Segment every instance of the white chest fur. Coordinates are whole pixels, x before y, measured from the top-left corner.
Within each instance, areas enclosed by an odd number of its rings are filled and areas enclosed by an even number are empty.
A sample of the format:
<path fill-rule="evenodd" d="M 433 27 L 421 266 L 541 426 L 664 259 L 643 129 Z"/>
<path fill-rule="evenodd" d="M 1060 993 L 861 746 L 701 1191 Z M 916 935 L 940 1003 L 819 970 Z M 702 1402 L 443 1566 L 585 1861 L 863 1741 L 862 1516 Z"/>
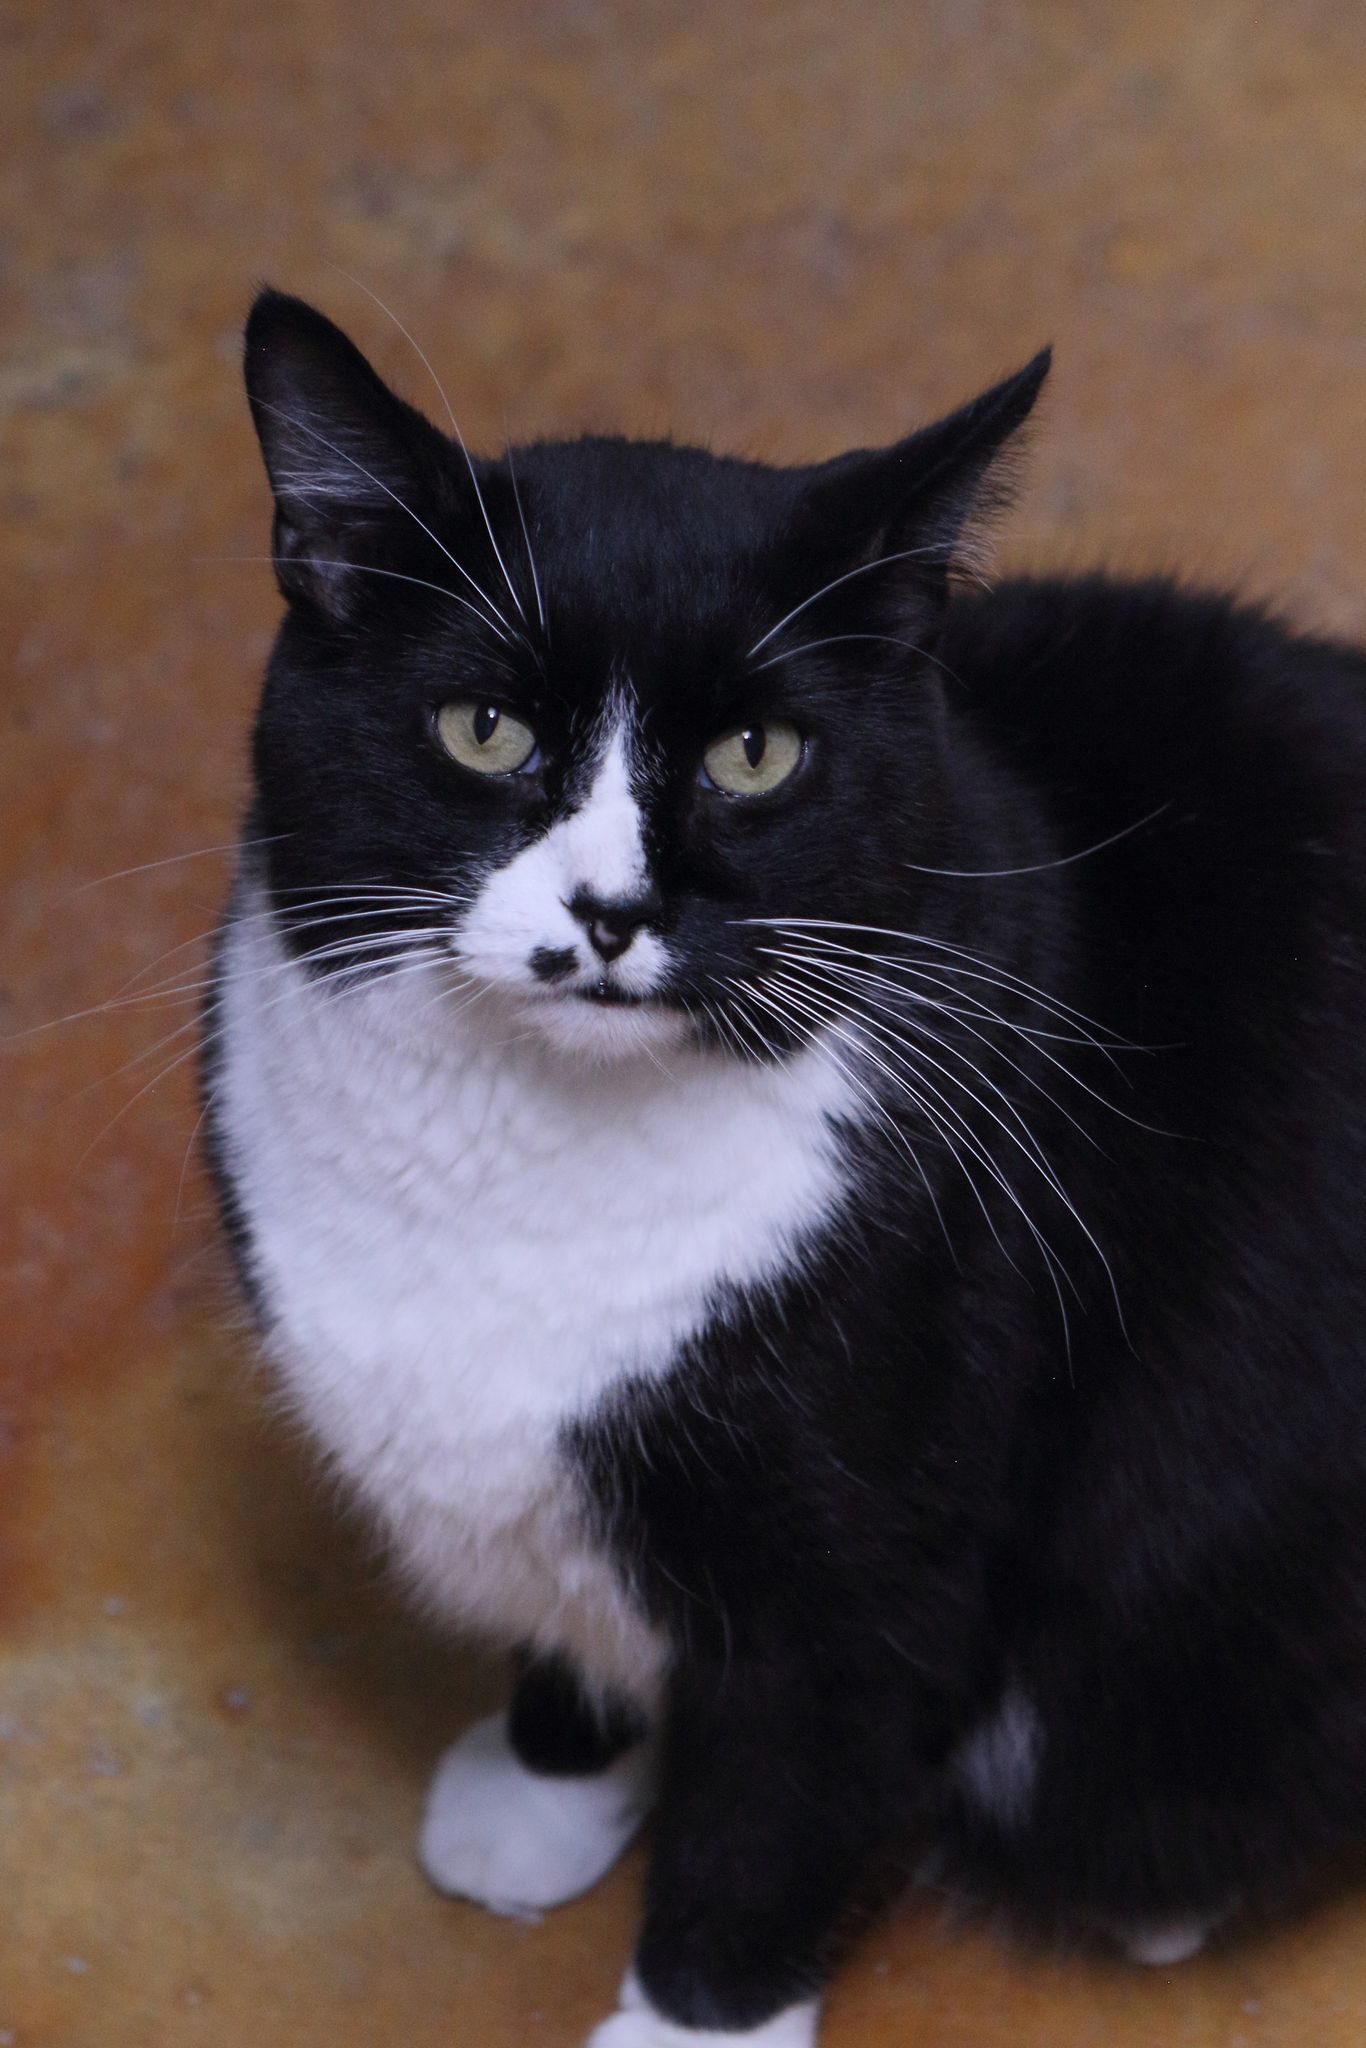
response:
<path fill-rule="evenodd" d="M 497 1029 L 417 970 L 342 996 L 319 988 L 287 961 L 259 901 L 248 901 L 226 944 L 219 1119 L 226 1159 L 250 1229 L 271 1319 L 269 1346 L 296 1406 L 335 1463 L 382 1520 L 405 1567 L 429 1599 L 502 1638 L 570 1649 L 599 1682 L 649 1689 L 663 1656 L 592 1537 L 560 1433 L 625 1374 L 660 1375 L 725 1290 L 776 1278 L 841 1198 L 841 1168 L 829 1118 L 849 1108 L 841 1069 L 819 1049 L 773 1071 L 694 1054 L 594 1067 Z"/>

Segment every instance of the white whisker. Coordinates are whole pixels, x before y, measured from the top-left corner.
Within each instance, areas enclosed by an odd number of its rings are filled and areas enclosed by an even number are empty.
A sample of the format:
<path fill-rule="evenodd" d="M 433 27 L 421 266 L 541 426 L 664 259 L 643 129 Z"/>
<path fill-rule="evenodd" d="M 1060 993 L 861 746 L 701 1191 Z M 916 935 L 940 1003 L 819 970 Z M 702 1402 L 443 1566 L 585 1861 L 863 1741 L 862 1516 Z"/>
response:
<path fill-rule="evenodd" d="M 292 836 L 287 832 L 245 841 L 236 840 L 156 859 L 91 879 L 77 886 L 69 895 L 73 898 L 115 880 L 127 878 L 192 860 L 280 842 Z"/>
<path fill-rule="evenodd" d="M 789 611 L 748 650 L 746 659 L 751 659 L 766 645 L 792 620 L 834 589 L 877 568 L 897 561 L 930 555 L 942 556 L 942 548 L 931 546 L 897 551 L 859 565 L 832 579 Z"/>
<path fill-rule="evenodd" d="M 291 426 L 315 440 L 366 478 L 388 497 L 429 537 L 440 552 L 474 590 L 500 624 L 486 618 L 483 622 L 502 637 L 512 639 L 517 637 L 514 629 L 488 595 L 427 524 L 396 492 L 356 460 L 294 415 L 258 397 L 254 402 L 261 408 L 278 416 Z M 280 487 L 288 496 L 288 486 L 282 483 Z"/>
<path fill-rule="evenodd" d="M 0 1046 L 10 1046 L 70 1024 L 124 1011 L 151 1008 L 204 995 L 213 987 L 213 976 L 206 972 L 189 979 L 172 978 L 140 989 L 137 984 L 161 962 L 190 947 L 206 943 L 214 934 L 204 933 L 182 942 L 142 968 L 107 999 L 82 1009 L 4 1035 Z M 461 901 L 438 892 L 423 892 L 414 901 L 389 903 L 355 897 L 362 907 L 292 922 L 273 906 L 261 911 L 233 916 L 233 925 L 264 919 L 295 936 L 336 924 L 359 922 L 372 917 L 394 917 L 437 906 L 457 911 Z M 363 931 L 354 938 L 329 947 L 309 949 L 308 958 L 314 961 L 406 943 L 409 951 L 419 942 L 443 942 L 450 936 L 447 925 L 425 925 L 398 932 L 376 934 Z M 291 960 L 252 970 L 261 974 L 275 972 L 295 962 Z M 328 904 L 348 899 L 347 891 L 315 900 Z"/>
<path fill-rule="evenodd" d="M 938 1016 L 955 1018 L 976 1040 L 1008 1065 L 1065 1117 L 1096 1150 L 1102 1149 L 1087 1128 L 1048 1092 L 1041 1083 L 974 1024 L 970 1014 L 904 988 L 884 976 L 869 974 L 844 964 L 788 950 L 761 948 L 800 972 L 809 973 L 850 993 L 874 986 L 900 998 L 903 1006 L 907 1003 L 926 1009 Z M 1045 1048 L 1037 1046 L 1033 1049 L 1061 1071 L 1069 1080 L 1095 1094 Z M 904 1008 L 886 1008 L 888 1013 L 914 1031 L 925 1028 L 904 1014 Z M 1010 1031 L 1016 1029 L 1009 1021 L 985 1009 L 982 1014 Z M 950 1042 L 936 1038 L 942 1045 Z"/>
<path fill-rule="evenodd" d="M 939 1116 L 904 1077 L 906 1070 L 943 1105 L 942 1116 L 948 1118 L 959 1139 L 1011 1202 L 1039 1250 L 1059 1304 L 1065 1347 L 1070 1366 L 1071 1352 L 1070 1324 L 1058 1277 L 1060 1272 L 1079 1301 L 1081 1297 L 1066 1267 L 1036 1225 L 1008 1178 L 946 1095 L 919 1068 L 894 1053 L 890 1055 L 903 1072 L 899 1073 L 864 1042 L 861 1050 L 948 1138 Z M 827 1024 L 833 1016 L 852 1023 L 861 1034 L 872 1027 L 855 1013 L 826 999 L 812 998 L 815 1005 L 809 1013 L 819 1017 L 824 1011 Z M 959 1162 L 999 1249 L 1015 1271 L 1020 1271 L 1002 1241 L 980 1193 L 960 1157 Z"/>
<path fill-rule="evenodd" d="M 524 508 L 516 474 L 512 450 L 509 446 L 506 453 L 506 460 L 519 519 L 536 602 L 539 625 L 544 633 L 548 630 L 540 582 Z"/>
<path fill-rule="evenodd" d="M 101 1074 L 67 1097 L 67 1106 L 84 1100 L 88 1095 L 120 1078 L 197 1028 L 198 1018 L 192 1017 L 139 1051 L 112 1071 Z"/>
<path fill-rule="evenodd" d="M 907 1057 L 917 1053 L 952 1087 L 957 1087 L 981 1108 L 1023 1152 L 1062 1200 L 1066 1199 L 1044 1151 L 1017 1106 L 1002 1091 L 967 1055 L 924 1025 L 906 1018 L 886 1005 L 867 998 L 857 1012 L 849 1002 L 847 992 L 824 985 L 827 1000 L 837 1001 L 846 1013 L 877 1033 L 880 1040 Z M 912 1047 L 901 1034 L 871 1021 L 864 1013 L 869 1007 L 936 1045 L 967 1068 L 999 1100 L 1019 1134 L 955 1074 L 921 1047 Z M 804 976 L 798 987 L 816 979 Z M 786 977 L 775 977 L 781 984 Z"/>
<path fill-rule="evenodd" d="M 174 1071 L 197 1053 L 199 1049 L 197 1040 L 166 1065 L 127 1102 L 122 1106 L 84 1150 L 71 1169 L 68 1182 L 73 1181 L 91 1155 L 124 1117 L 142 1100 Z M 181 1030 L 189 1030 L 192 1026 L 188 1025 Z"/>
<path fill-rule="evenodd" d="M 945 1081 L 968 1098 L 1002 1131 L 1041 1176 L 1089 1243 L 1105 1271 L 1121 1330 L 1129 1341 L 1114 1271 L 1104 1250 L 1067 1193 L 1023 1115 L 989 1076 L 964 1053 L 924 1025 L 900 1017 L 898 1021 L 934 1042 L 951 1057 L 960 1061 L 999 1101 L 1013 1122 L 1008 1123 L 969 1085 L 921 1047 L 914 1049 L 919 1059 L 911 1063 L 923 1085 L 933 1088 L 919 1062 L 927 1062 Z M 902 1037 L 863 1016 L 862 1011 L 850 1013 L 891 1047 L 908 1058 L 913 1050 Z M 1059 1267 L 1066 1276 L 1066 1269 L 1059 1260 Z"/>
<path fill-rule="evenodd" d="M 1112 1045 L 1124 1050 L 1136 1050 L 1095 1020 L 1074 1009 L 1060 998 L 1051 996 L 998 963 L 949 942 L 885 927 L 860 924 L 831 919 L 753 917 L 733 921 L 739 924 L 765 926 L 777 930 L 787 930 L 803 935 L 809 931 L 820 933 L 826 930 L 894 939 L 907 946 L 919 946 L 963 959 L 1036 998 L 1043 1007 L 1099 1034 L 1095 1042 L 1100 1049 L 1100 1039 L 1108 1039 Z M 943 971 L 963 971 L 946 967 Z"/>
<path fill-rule="evenodd" d="M 213 1105 L 212 1091 L 205 1088 L 203 1101 L 184 1150 L 177 1186 L 171 1229 L 173 1238 L 179 1227 L 186 1180 L 192 1155 L 204 1124 Z"/>
<path fill-rule="evenodd" d="M 846 1035 L 840 1027 L 822 1027 L 818 1032 L 802 1026 L 808 1044 L 814 1049 L 833 1059 L 841 1074 L 908 1157 L 926 1192 L 955 1268 L 961 1268 L 938 1197 L 917 1151 L 870 1085 L 845 1062 L 828 1042 L 832 1031 L 844 1042 Z M 970 1177 L 949 1137 L 947 1146 L 972 1184 Z M 928 1119 L 943 1140 L 945 1134 L 931 1114 Z M 746 994 L 744 985 L 733 981 L 732 986 Z"/>
<path fill-rule="evenodd" d="M 499 548 L 472 459 L 467 448 L 445 387 L 423 349 L 394 311 L 372 290 L 359 279 L 344 271 L 339 272 L 366 294 L 391 321 L 417 355 L 428 373 L 440 397 L 453 433 L 468 467 L 478 503 L 493 551 L 517 610 L 525 622 L 526 615 Z"/>
<path fill-rule="evenodd" d="M 756 664 L 756 670 L 762 670 L 770 666 L 825 647 L 853 641 L 878 642 L 896 647 L 930 663 L 961 687 L 966 688 L 961 677 L 938 656 L 915 643 L 886 634 L 860 632 L 836 634 L 781 651 Z"/>
<path fill-rule="evenodd" d="M 954 1017 L 1017 1072 L 1067 1118 L 1093 1146 L 1102 1150 L 1098 1141 L 1039 1081 L 973 1025 L 974 1016 L 1024 1039 L 1034 1051 L 1067 1080 L 1111 1114 L 1151 1135 L 1175 1139 L 1181 1134 L 1143 1121 L 1112 1101 L 1060 1060 L 1041 1040 L 1090 1046 L 1110 1058 L 1107 1048 L 1088 1038 L 1064 1038 L 1023 1026 L 971 995 L 964 995 L 939 975 L 897 959 L 885 963 L 913 981 L 946 990 L 974 1007 L 966 1011 L 910 990 L 862 965 L 829 960 L 822 954 L 802 953 L 780 948 L 759 948 L 774 957 L 805 965 L 822 964 L 856 984 L 875 986 L 944 1015 Z M 870 958 L 883 960 L 885 956 L 855 956 L 854 961 Z"/>
<path fill-rule="evenodd" d="M 222 565 L 298 564 L 339 569 L 382 577 L 433 592 L 460 606 L 492 629 L 491 623 L 480 608 L 459 594 L 429 580 L 371 565 L 357 563 L 348 559 L 312 556 L 284 556 L 272 554 L 259 556 L 233 557 L 200 557 L 201 561 Z"/>
<path fill-rule="evenodd" d="M 827 1054 L 894 1142 L 906 1153 L 926 1191 L 956 1270 L 962 1270 L 936 1193 L 917 1151 L 869 1083 L 841 1058 L 829 1042 L 832 1035 L 866 1058 L 869 1052 L 838 1022 L 818 1019 L 814 1026 L 785 1017 L 781 1006 L 771 995 L 735 982 L 731 985 L 741 994 L 763 1003 L 789 1029 L 796 1030 L 810 1047 Z M 1001 1241 L 971 1173 L 952 1136 L 934 1110 L 904 1080 L 897 1083 L 912 1100 L 959 1167 L 1009 1265 L 1015 1266 Z"/>
<path fill-rule="evenodd" d="M 970 879 L 995 879 L 1029 875 L 1064 867 L 1088 858 L 1118 843 L 1144 828 L 1173 807 L 1175 799 L 1169 799 L 1136 821 L 1079 851 L 1048 861 L 999 870 L 957 870 L 930 867 L 912 862 L 902 862 L 901 865 L 916 872 L 939 877 Z"/>

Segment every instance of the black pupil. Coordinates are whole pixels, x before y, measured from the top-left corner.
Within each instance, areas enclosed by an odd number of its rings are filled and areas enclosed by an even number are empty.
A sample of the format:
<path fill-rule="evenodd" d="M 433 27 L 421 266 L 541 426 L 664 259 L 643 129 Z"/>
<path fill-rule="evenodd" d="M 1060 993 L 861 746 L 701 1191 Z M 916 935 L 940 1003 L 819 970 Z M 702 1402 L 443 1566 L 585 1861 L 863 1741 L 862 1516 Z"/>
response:
<path fill-rule="evenodd" d="M 488 705 L 477 708 L 473 721 L 473 733 L 478 744 L 482 747 L 491 739 L 499 723 L 500 714 L 497 708 Z"/>
<path fill-rule="evenodd" d="M 746 758 L 751 768 L 756 770 L 763 758 L 766 748 L 766 736 L 763 728 L 751 728 L 742 732 L 741 739 Z"/>

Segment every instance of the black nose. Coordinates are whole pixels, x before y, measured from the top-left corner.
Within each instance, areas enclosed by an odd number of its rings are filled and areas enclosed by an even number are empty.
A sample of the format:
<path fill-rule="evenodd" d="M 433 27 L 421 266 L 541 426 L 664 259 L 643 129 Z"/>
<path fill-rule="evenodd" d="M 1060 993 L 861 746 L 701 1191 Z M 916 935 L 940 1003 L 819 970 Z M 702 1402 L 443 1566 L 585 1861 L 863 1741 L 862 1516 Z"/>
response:
<path fill-rule="evenodd" d="M 659 913 L 660 904 L 657 897 L 652 894 L 629 900 L 604 901 L 581 891 L 570 903 L 571 912 L 585 927 L 594 950 L 605 963 L 611 963 L 627 951 L 637 931 Z"/>

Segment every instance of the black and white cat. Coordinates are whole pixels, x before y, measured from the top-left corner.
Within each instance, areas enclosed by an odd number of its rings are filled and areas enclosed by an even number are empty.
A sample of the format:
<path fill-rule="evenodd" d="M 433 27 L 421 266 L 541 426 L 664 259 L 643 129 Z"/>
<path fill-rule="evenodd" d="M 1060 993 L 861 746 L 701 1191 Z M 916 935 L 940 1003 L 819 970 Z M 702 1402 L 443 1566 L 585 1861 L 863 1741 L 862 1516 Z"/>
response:
<path fill-rule="evenodd" d="M 391 393 L 333 325 L 294 299 L 265 293 L 247 329 L 247 385 L 276 500 L 274 555 L 287 607 L 255 731 L 255 792 L 207 1018 L 206 1102 L 225 1215 L 268 1346 L 295 1407 L 433 1607 L 516 1648 L 514 1703 L 460 1739 L 438 1767 L 421 1837 L 437 1885 L 507 1911 L 551 1906 L 595 1881 L 655 1803 L 643 1932 L 631 1976 L 592 2048 L 810 2048 L 822 1985 L 859 1916 L 918 1868 L 1052 1931 L 1110 1937 L 1143 1959 L 1174 1961 L 1223 1921 L 1290 1900 L 1366 1839 L 1366 666 L 1359 655 L 1161 583 L 1012 582 L 978 592 L 951 573 L 1047 370 L 1047 358 L 889 450 L 784 471 L 665 444 L 588 438 L 476 461 Z"/>

